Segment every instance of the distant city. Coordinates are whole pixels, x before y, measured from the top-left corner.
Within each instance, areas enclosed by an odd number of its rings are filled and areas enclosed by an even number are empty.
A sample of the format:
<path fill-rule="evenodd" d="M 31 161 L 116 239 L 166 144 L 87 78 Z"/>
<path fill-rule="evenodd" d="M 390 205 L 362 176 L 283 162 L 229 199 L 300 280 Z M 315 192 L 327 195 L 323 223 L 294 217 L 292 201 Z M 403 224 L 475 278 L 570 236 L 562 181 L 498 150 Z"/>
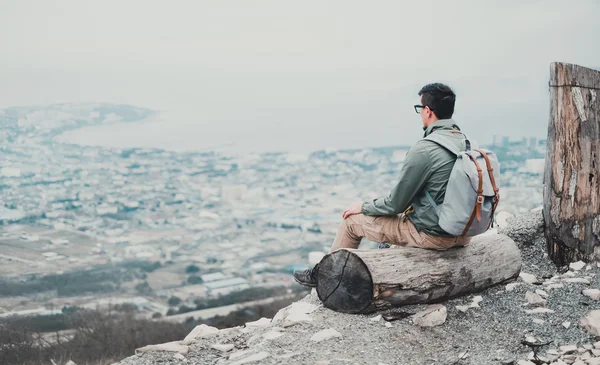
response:
<path fill-rule="evenodd" d="M 290 272 L 318 261 L 333 241 L 343 210 L 352 201 L 386 195 L 395 182 L 409 146 L 398 146 L 353 150 L 324 150 L 306 154 L 276 153 L 234 155 L 222 152 L 186 153 L 144 148 L 121 149 L 73 145 L 56 142 L 54 138 L 66 131 L 86 126 L 140 121 L 153 115 L 151 110 L 124 105 L 90 104 L 63 104 L 42 107 L 0 109 L 0 202 L 0 298 L 0 316 L 56 313 L 69 306 L 101 306 L 107 303 L 131 302 L 142 311 L 166 317 L 182 312 L 180 307 L 199 308 L 198 303 L 255 288 L 295 288 Z M 500 183 L 502 200 L 499 209 L 513 214 L 524 213 L 542 204 L 542 184 L 546 140 L 528 136 L 516 141 L 496 134 L 489 148 L 498 154 L 501 165 Z"/>

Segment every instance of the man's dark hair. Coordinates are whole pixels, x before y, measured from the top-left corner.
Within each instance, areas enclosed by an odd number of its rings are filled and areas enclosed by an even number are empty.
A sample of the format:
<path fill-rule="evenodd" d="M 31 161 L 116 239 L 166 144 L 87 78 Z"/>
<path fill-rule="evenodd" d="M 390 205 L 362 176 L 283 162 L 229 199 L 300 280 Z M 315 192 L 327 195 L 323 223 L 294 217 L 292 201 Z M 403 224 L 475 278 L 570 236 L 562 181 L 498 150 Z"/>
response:
<path fill-rule="evenodd" d="M 440 119 L 448 119 L 452 117 L 454 111 L 456 96 L 452 89 L 448 86 L 440 83 L 433 83 L 425 85 L 419 92 L 418 95 L 421 96 L 421 102 L 424 106 L 428 106 L 435 114 Z"/>

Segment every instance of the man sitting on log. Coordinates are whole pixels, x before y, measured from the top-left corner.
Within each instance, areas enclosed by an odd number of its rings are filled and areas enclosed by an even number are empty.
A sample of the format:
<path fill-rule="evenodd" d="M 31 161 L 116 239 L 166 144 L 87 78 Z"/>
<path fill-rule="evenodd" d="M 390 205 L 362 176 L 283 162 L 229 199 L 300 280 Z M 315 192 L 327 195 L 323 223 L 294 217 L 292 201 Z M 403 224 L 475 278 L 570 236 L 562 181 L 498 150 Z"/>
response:
<path fill-rule="evenodd" d="M 358 248 L 363 237 L 375 242 L 380 242 L 379 248 L 387 248 L 391 245 L 415 247 L 429 249 L 444 250 L 454 246 L 464 246 L 470 242 L 470 237 L 450 235 L 438 225 L 438 214 L 435 207 L 443 202 L 450 175 L 457 157 L 447 149 L 430 140 L 421 139 L 409 151 L 400 172 L 399 180 L 388 196 L 368 201 L 359 201 L 352 204 L 343 212 L 343 219 L 330 252 L 343 248 Z M 424 138 L 435 133 L 441 134 L 461 151 L 467 150 L 468 142 L 458 126 L 452 118 L 455 105 L 455 94 L 450 87 L 439 83 L 432 83 L 424 86 L 419 92 L 420 104 L 414 106 L 416 112 L 421 116 L 424 132 Z M 294 272 L 294 278 L 301 285 L 312 287 L 316 286 L 318 264 L 312 269 Z"/>

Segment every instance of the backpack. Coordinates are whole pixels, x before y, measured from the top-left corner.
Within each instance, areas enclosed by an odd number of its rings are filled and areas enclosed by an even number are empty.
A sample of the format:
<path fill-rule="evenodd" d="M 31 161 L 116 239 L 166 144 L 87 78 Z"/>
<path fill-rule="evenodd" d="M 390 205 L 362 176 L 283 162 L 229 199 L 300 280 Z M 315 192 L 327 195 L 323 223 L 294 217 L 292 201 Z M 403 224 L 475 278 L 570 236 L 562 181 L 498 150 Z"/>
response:
<path fill-rule="evenodd" d="M 466 150 L 462 151 L 450 140 L 440 133 L 433 133 L 424 138 L 441 146 L 456 155 L 456 160 L 449 178 L 443 203 L 439 205 L 435 203 L 429 192 L 425 190 L 425 195 L 438 214 L 440 227 L 449 234 L 455 236 L 470 237 L 483 233 L 493 226 L 494 220 L 494 214 L 500 199 L 499 191 L 494 175 L 494 171 L 499 171 L 499 165 L 497 157 L 493 152 L 486 149 L 471 149 L 471 143 L 465 135 Z"/>

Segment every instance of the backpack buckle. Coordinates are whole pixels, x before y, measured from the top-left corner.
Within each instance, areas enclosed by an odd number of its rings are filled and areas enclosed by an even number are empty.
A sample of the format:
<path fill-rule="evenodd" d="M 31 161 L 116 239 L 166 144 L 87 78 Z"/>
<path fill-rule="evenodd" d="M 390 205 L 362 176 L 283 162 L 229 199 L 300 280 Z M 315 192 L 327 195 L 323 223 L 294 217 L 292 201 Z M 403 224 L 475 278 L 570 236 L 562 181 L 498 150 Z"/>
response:
<path fill-rule="evenodd" d="M 481 195 L 480 194 L 477 198 L 477 203 L 483 205 L 484 201 L 484 197 Z"/>

